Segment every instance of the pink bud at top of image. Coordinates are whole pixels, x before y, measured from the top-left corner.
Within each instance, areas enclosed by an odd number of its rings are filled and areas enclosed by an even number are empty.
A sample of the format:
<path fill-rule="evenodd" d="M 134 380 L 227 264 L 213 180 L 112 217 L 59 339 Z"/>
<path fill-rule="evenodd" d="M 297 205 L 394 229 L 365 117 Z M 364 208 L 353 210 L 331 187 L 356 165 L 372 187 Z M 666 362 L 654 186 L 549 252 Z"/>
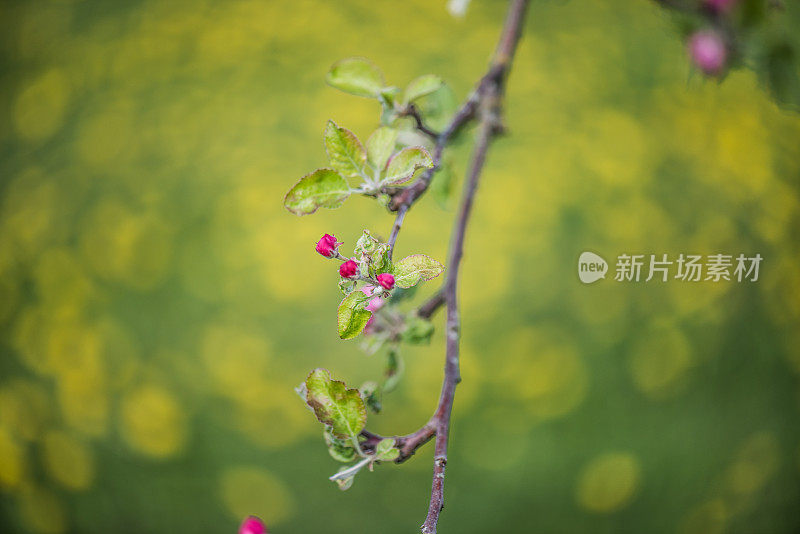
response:
<path fill-rule="evenodd" d="M 317 243 L 315 248 L 317 252 L 323 256 L 328 257 L 333 256 L 336 249 L 341 243 L 337 242 L 335 237 L 326 233 Z"/>
<path fill-rule="evenodd" d="M 384 288 L 388 290 L 393 289 L 395 282 L 394 276 L 388 273 L 383 273 L 378 275 L 377 275 L 376 279 L 380 285 Z"/>
<path fill-rule="evenodd" d="M 716 13 L 724 13 L 729 11 L 735 4 L 737 0 L 704 0 L 704 4 L 706 8 Z"/>
<path fill-rule="evenodd" d="M 266 527 L 262 521 L 258 518 L 254 516 L 250 516 L 244 520 L 239 529 L 239 534 L 268 534 Z"/>
<path fill-rule="evenodd" d="M 346 278 L 350 278 L 356 275 L 358 270 L 358 266 L 354 260 L 348 260 L 340 265 L 339 269 L 339 273 L 341 277 Z"/>
<path fill-rule="evenodd" d="M 366 311 L 374 312 L 378 311 L 384 304 L 384 300 L 380 297 L 373 297 L 368 303 L 365 307 Z"/>
<path fill-rule="evenodd" d="M 689 52 L 695 65 L 708 75 L 712 75 L 720 73 L 723 69 L 726 63 L 727 57 L 727 49 L 721 37 L 716 32 L 708 30 L 703 30 L 697 32 L 690 37 L 689 44 Z"/>

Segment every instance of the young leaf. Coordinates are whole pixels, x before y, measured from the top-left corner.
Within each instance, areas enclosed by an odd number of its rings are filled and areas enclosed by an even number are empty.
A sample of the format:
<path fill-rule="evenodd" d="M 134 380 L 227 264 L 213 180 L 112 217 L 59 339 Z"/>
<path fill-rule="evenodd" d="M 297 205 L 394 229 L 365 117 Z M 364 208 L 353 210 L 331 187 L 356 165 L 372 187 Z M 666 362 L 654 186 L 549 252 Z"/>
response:
<path fill-rule="evenodd" d="M 350 130 L 337 126 L 333 121 L 329 119 L 324 132 L 324 145 L 332 168 L 347 178 L 356 178 L 361 176 L 366 163 L 367 154 L 360 141 Z"/>
<path fill-rule="evenodd" d="M 387 362 L 384 374 L 383 391 L 384 393 L 388 393 L 394 390 L 399 382 L 404 370 L 404 364 L 398 349 L 391 347 L 387 354 Z"/>
<path fill-rule="evenodd" d="M 394 461 L 399 455 L 399 450 L 395 446 L 395 440 L 390 438 L 385 438 L 376 445 L 375 454 L 377 459 L 384 461 Z"/>
<path fill-rule="evenodd" d="M 443 83 L 440 88 L 429 94 L 418 99 L 415 104 L 425 119 L 426 125 L 436 131 L 441 131 L 445 129 L 451 120 L 459 105 L 459 101 L 454 92 L 446 83 Z"/>
<path fill-rule="evenodd" d="M 331 432 L 330 428 L 326 427 L 323 434 L 330 456 L 336 460 L 344 463 L 348 463 L 354 460 L 357 456 L 357 452 L 349 440 L 344 440 L 337 437 Z"/>
<path fill-rule="evenodd" d="M 339 207 L 350 195 L 350 189 L 345 179 L 337 172 L 331 169 L 322 168 L 316 170 L 300 179 L 287 193 L 284 199 L 284 206 L 291 212 L 299 216 L 313 213 L 321 207 L 333 209 Z"/>
<path fill-rule="evenodd" d="M 341 339 L 351 339 L 359 335 L 366 325 L 372 314 L 368 311 L 364 309 L 363 305 L 368 298 L 360 291 L 353 291 L 341 301 L 337 312 L 338 324 L 338 333 Z"/>
<path fill-rule="evenodd" d="M 439 76 L 428 74 L 419 77 L 409 83 L 405 90 L 404 97 L 404 103 L 410 103 L 417 99 L 432 93 L 436 91 L 443 86 L 443 81 Z"/>
<path fill-rule="evenodd" d="M 389 185 L 398 185 L 411 179 L 415 171 L 420 168 L 429 168 L 433 167 L 433 162 L 431 156 L 425 148 L 421 147 L 406 147 L 397 153 L 389 160 L 384 178 L 383 183 Z"/>
<path fill-rule="evenodd" d="M 394 128 L 384 126 L 377 129 L 369 138 L 367 142 L 367 154 L 370 164 L 376 169 L 382 171 L 394 150 L 398 133 Z"/>
<path fill-rule="evenodd" d="M 357 437 L 364 427 L 367 419 L 366 407 L 358 390 L 354 388 L 348 389 L 344 383 L 340 381 L 332 380 L 328 371 L 318 367 L 306 378 L 307 396 L 307 404 L 313 409 L 318 420 L 331 427 L 331 432 L 336 436 L 343 439 Z"/>
<path fill-rule="evenodd" d="M 343 478 L 338 478 L 334 480 L 340 490 L 345 491 L 351 487 L 354 481 L 355 473 L 351 475 Z M 343 467 L 338 470 L 341 472 L 350 468 Z"/>
<path fill-rule="evenodd" d="M 422 280 L 430 280 L 440 275 L 444 270 L 444 266 L 439 262 L 423 254 L 419 254 L 406 257 L 394 264 L 392 268 L 392 274 L 394 274 L 396 287 L 407 288 L 414 286 Z"/>
<path fill-rule="evenodd" d="M 401 336 L 404 342 L 411 344 L 428 344 L 434 331 L 434 325 L 428 320 L 415 316 L 407 317 L 406 323 L 406 327 Z"/>
<path fill-rule="evenodd" d="M 359 389 L 366 406 L 367 406 L 369 410 L 376 414 L 380 413 L 382 406 L 380 398 L 380 386 L 375 382 L 369 381 L 363 384 Z"/>
<path fill-rule="evenodd" d="M 341 60 L 333 65 L 326 76 L 326 80 L 329 85 L 348 93 L 365 97 L 377 97 L 385 85 L 384 76 L 380 69 L 368 60 L 363 58 L 354 57 Z"/>

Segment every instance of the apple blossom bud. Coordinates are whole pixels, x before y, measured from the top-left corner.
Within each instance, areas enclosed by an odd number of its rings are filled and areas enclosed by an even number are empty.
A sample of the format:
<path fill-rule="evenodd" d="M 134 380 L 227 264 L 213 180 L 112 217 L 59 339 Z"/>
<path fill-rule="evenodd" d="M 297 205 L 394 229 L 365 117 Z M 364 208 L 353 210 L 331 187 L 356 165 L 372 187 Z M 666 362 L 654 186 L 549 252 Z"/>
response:
<path fill-rule="evenodd" d="M 358 266 L 354 260 L 348 260 L 340 265 L 339 269 L 339 273 L 341 277 L 346 278 L 350 278 L 356 275 L 358 270 Z"/>
<path fill-rule="evenodd" d="M 254 516 L 250 516 L 244 520 L 239 529 L 239 534 L 268 534 L 266 527 L 262 521 L 258 518 Z"/>
<path fill-rule="evenodd" d="M 714 75 L 720 73 L 724 68 L 727 58 L 727 50 L 725 44 L 720 36 L 716 32 L 708 30 L 701 30 L 691 36 L 689 42 L 689 51 L 693 62 L 698 67 L 707 75 Z"/>
<path fill-rule="evenodd" d="M 376 278 L 379 284 L 384 288 L 388 290 L 393 289 L 395 282 L 394 275 L 387 273 L 380 273 Z"/>
<path fill-rule="evenodd" d="M 375 315 L 371 315 L 366 324 L 363 331 L 365 335 L 368 335 L 372 333 L 372 326 L 374 319 Z"/>
<path fill-rule="evenodd" d="M 384 304 L 384 300 L 380 297 L 373 297 L 368 303 L 365 307 L 366 311 L 374 312 L 378 311 Z"/>
<path fill-rule="evenodd" d="M 371 296 L 377 293 L 381 293 L 379 292 L 382 291 L 375 286 L 371 285 L 367 285 L 363 287 L 360 290 L 363 294 L 367 296 Z"/>
<path fill-rule="evenodd" d="M 318 253 L 324 256 L 329 258 L 333 256 L 337 248 L 341 243 L 337 242 L 336 238 L 333 235 L 325 234 L 317 243 L 315 248 Z"/>

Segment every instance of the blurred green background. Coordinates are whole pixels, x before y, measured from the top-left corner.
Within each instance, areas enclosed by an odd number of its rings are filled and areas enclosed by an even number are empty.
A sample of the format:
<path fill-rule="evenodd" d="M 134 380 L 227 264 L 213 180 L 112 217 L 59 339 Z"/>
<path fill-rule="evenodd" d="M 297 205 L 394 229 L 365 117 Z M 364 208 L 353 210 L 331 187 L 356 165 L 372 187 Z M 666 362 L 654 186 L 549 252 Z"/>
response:
<path fill-rule="evenodd" d="M 440 73 L 463 97 L 484 70 L 503 20 L 505 1 L 474 1 L 464 19 L 450 17 L 442 1 L 55 1 L 0 3 L 0 532 L 114 533 L 233 532 L 244 515 L 258 514 L 277 532 L 414 532 L 423 520 L 430 488 L 431 445 L 402 466 L 382 465 L 343 494 L 326 478 L 339 466 L 326 452 L 319 427 L 292 390 L 315 365 L 350 383 L 377 378 L 385 362 L 336 337 L 337 273 L 312 250 L 322 232 L 335 233 L 349 250 L 364 227 L 385 236 L 393 219 L 369 199 L 352 199 L 343 209 L 298 219 L 281 208 L 283 193 L 302 175 L 326 162 L 320 135 L 329 117 L 365 138 L 379 121 L 376 103 L 339 93 L 323 82 L 329 64 L 350 54 L 370 57 L 396 86 L 424 73 Z M 774 104 L 750 70 L 735 70 L 721 85 L 692 74 L 669 17 L 651 2 L 534 2 L 508 89 L 508 135 L 494 144 L 469 233 L 463 273 L 463 382 L 457 392 L 441 532 L 584 532 L 779 533 L 800 531 L 800 233 L 800 117 Z M 760 254 L 765 257 L 757 283 L 615 283 L 611 278 L 586 287 L 577 280 L 576 260 L 582 250 L 595 250 L 611 262 L 620 253 Z M 444 341 L 439 331 L 430 346 L 405 351 L 407 376 L 368 427 L 385 434 L 412 432 L 428 419 L 439 395 Z M 455 198 L 445 210 L 428 195 L 409 213 L 397 253 L 423 252 L 444 260 Z M 797 4 L 791 2 L 783 15 L 797 36 Z M 464 173 L 465 143 L 453 152 L 458 177 Z"/>

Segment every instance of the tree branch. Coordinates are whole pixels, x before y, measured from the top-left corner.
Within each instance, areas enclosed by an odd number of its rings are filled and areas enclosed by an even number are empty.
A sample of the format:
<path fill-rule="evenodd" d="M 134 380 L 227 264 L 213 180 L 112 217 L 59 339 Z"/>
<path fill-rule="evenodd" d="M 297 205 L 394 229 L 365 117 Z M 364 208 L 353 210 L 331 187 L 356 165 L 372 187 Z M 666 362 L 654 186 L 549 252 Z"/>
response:
<path fill-rule="evenodd" d="M 461 381 L 459 359 L 460 327 L 458 304 L 458 279 L 468 221 L 490 144 L 493 138 L 503 131 L 501 120 L 501 103 L 506 79 L 522 31 L 528 0 L 511 0 L 502 32 L 490 66 L 473 91 L 455 114 L 446 128 L 437 136 L 432 158 L 434 165 L 409 186 L 393 195 L 389 208 L 397 213 L 388 242 L 390 259 L 405 217 L 410 208 L 427 190 L 433 175 L 440 165 L 444 149 L 457 131 L 476 118 L 479 124 L 473 154 L 452 236 L 446 279 L 441 289 L 417 309 L 419 317 L 428 318 L 443 305 L 447 305 L 446 330 L 446 354 L 443 383 L 439 401 L 433 416 L 423 427 L 409 435 L 393 437 L 400 453 L 395 462 L 400 463 L 412 456 L 417 449 L 435 437 L 433 478 L 429 510 L 421 529 L 422 534 L 435 534 L 440 513 L 444 505 L 444 482 L 451 414 L 456 385 Z M 364 430 L 361 434 L 365 439 L 361 445 L 368 450 L 374 448 L 384 437 Z"/>

